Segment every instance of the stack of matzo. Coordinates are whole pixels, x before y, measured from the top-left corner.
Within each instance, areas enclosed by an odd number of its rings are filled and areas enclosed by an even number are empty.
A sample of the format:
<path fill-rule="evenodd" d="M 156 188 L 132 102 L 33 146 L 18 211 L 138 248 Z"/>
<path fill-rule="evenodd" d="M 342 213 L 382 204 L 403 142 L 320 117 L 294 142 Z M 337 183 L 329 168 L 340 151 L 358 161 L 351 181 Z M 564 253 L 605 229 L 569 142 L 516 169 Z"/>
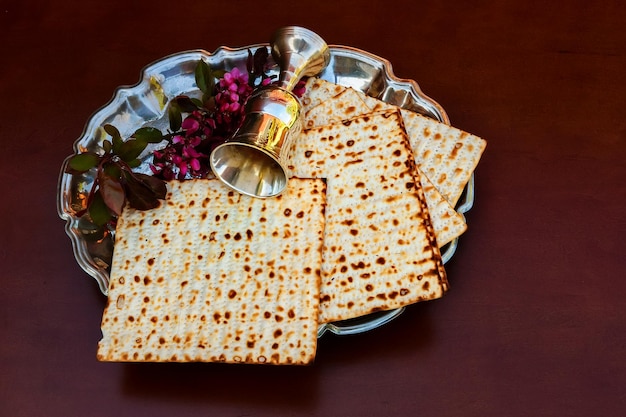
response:
<path fill-rule="evenodd" d="M 467 228 L 463 216 L 455 211 L 454 206 L 473 171 L 485 146 L 485 141 L 449 126 L 367 96 L 361 92 L 312 77 L 307 82 L 303 105 L 305 131 L 294 144 L 291 168 L 296 176 L 328 179 L 328 194 L 327 223 L 323 256 L 320 321 L 325 322 L 346 319 L 379 309 L 388 309 L 441 296 L 448 287 L 441 264 L 438 281 L 433 267 L 421 288 L 412 282 L 402 292 L 412 291 L 411 297 L 389 297 L 413 271 L 424 281 L 420 268 L 408 264 L 413 261 L 423 267 L 425 259 L 440 259 L 437 249 L 462 234 Z M 413 227 L 419 237 L 421 228 L 434 232 L 437 241 L 433 246 L 415 244 L 410 254 L 399 252 L 403 247 L 396 242 L 405 242 L 400 231 L 389 227 L 386 221 L 379 222 L 374 219 L 384 213 L 392 217 L 397 214 L 391 199 L 379 198 L 387 191 L 388 177 L 403 171 L 394 171 L 399 164 L 414 177 L 419 200 L 412 202 L 414 206 L 422 205 L 425 215 L 416 218 L 404 212 L 403 227 Z M 342 264 L 342 260 L 368 255 L 368 262 L 363 262 L 369 269 L 375 253 L 393 254 L 405 268 L 364 273 L 368 279 L 354 279 L 360 274 Z M 404 138 L 409 151 L 396 149 L 389 155 L 389 150 L 400 138 Z M 379 287 L 368 281 L 373 276 L 380 278 Z M 345 213 L 336 213 L 345 208 L 353 218 L 346 218 Z M 395 177 L 392 183 L 402 184 L 403 180 Z M 355 224 L 343 230 L 337 225 Z M 335 254 L 339 247 L 348 253 Z M 363 184 L 367 184 L 367 193 L 362 192 Z M 356 231 L 352 238 L 347 231 Z M 348 261 L 351 266 L 360 263 Z"/>
<path fill-rule="evenodd" d="M 316 351 L 322 238 L 324 226 L 325 184 L 320 180 L 290 179 L 287 192 L 276 198 L 265 200 L 243 196 L 228 189 L 217 180 L 170 181 L 167 199 L 161 207 L 147 211 L 138 211 L 126 207 L 118 222 L 107 305 L 102 322 L 103 337 L 99 344 L 98 358 L 103 361 L 210 361 L 281 364 L 304 364 L 312 362 Z"/>
<path fill-rule="evenodd" d="M 350 88 L 341 87 L 319 79 L 313 78 L 308 81 L 307 96 L 303 97 L 306 102 L 316 102 L 308 98 L 308 93 L 320 100 L 318 104 L 310 107 L 304 114 L 304 124 L 306 128 L 302 140 L 291 150 L 292 158 L 291 167 L 310 166 L 313 159 L 321 167 L 329 157 L 336 157 L 337 151 L 328 148 L 311 146 L 306 136 L 321 127 L 331 131 L 335 125 L 339 127 L 345 121 L 361 116 L 368 118 L 372 114 L 382 112 L 396 112 L 400 110 L 395 107 L 382 102 L 373 110 L 364 102 L 365 95 Z M 463 233 L 467 227 L 463 216 L 456 212 L 453 206 L 432 183 L 429 178 L 421 173 L 419 167 L 416 168 L 425 196 L 439 247 L 448 243 Z M 296 175 L 304 175 L 316 178 L 323 178 L 325 174 L 320 169 L 302 173 L 295 170 Z M 412 148 L 419 135 L 408 136 Z M 403 113 L 403 123 L 405 118 Z"/>
<path fill-rule="evenodd" d="M 438 122 L 368 97 L 358 91 L 316 79 L 309 80 L 303 102 L 305 130 L 292 144 L 290 167 L 293 176 L 284 195 L 266 200 L 239 195 L 215 180 L 171 181 L 166 202 L 158 209 L 147 211 L 125 209 L 118 223 L 107 307 L 104 312 L 98 358 L 104 361 L 209 361 L 282 364 L 307 364 L 315 358 L 318 324 L 344 320 L 443 296 L 448 286 L 439 248 L 466 231 L 465 219 L 453 209 L 485 146 L 483 140 Z"/>
<path fill-rule="evenodd" d="M 426 176 L 426 182 L 431 183 L 453 208 L 457 203 L 472 173 L 475 169 L 486 146 L 486 140 L 454 127 L 419 114 L 387 103 L 350 88 L 337 85 L 318 78 L 308 78 L 306 85 L 303 109 L 306 128 L 312 128 L 340 122 L 353 117 L 379 111 L 400 111 L 417 165 L 422 174 L 422 178 Z"/>
<path fill-rule="evenodd" d="M 446 291 L 447 283 L 439 251 L 408 141 L 399 112 L 375 113 L 338 124 L 307 130 L 295 141 L 294 175 L 304 177 L 321 177 L 327 179 L 327 202 L 322 271 L 320 322 L 325 323 L 357 317 L 377 311 L 393 309 L 422 300 L 438 298 Z"/>

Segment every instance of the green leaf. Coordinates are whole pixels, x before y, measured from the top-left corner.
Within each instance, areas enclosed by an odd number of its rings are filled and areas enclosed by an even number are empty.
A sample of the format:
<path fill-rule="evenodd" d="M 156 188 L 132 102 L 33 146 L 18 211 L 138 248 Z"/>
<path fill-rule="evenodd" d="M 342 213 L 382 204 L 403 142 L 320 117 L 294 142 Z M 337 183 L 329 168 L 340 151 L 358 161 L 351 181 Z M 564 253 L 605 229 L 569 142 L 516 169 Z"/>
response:
<path fill-rule="evenodd" d="M 103 199 L 99 191 L 96 191 L 94 195 L 93 199 L 89 207 L 89 215 L 94 223 L 98 226 L 102 226 L 111 220 L 112 216 L 110 211 Z"/>
<path fill-rule="evenodd" d="M 182 116 L 181 111 L 178 105 L 173 100 L 168 108 L 168 114 L 170 129 L 175 132 L 179 131 L 181 127 L 182 123 Z"/>
<path fill-rule="evenodd" d="M 136 159 L 132 160 L 127 162 L 127 163 L 130 168 L 136 168 L 140 166 L 142 162 L 140 159 Z"/>
<path fill-rule="evenodd" d="M 210 67 L 207 63 L 202 60 L 200 60 L 197 65 L 194 72 L 195 78 L 196 83 L 199 89 L 205 94 L 209 94 L 212 92 L 214 85 L 214 77 Z"/>
<path fill-rule="evenodd" d="M 110 163 L 105 164 L 103 168 L 104 173 L 112 178 L 120 180 L 121 176 L 122 170 L 119 164 L 114 162 L 110 162 Z"/>
<path fill-rule="evenodd" d="M 121 135 L 118 129 L 113 125 L 109 124 L 105 124 L 103 127 L 107 134 L 108 134 L 113 138 L 117 138 L 121 139 Z"/>
<path fill-rule="evenodd" d="M 111 141 L 107 140 L 104 140 L 102 145 L 105 152 L 106 153 L 110 153 L 112 149 L 112 145 Z"/>
<path fill-rule="evenodd" d="M 122 143 L 117 153 L 120 158 L 125 162 L 131 161 L 137 158 L 145 149 L 148 143 L 145 139 L 141 138 L 137 138 L 133 139 L 130 139 Z"/>
<path fill-rule="evenodd" d="M 100 160 L 100 158 L 96 153 L 92 152 L 86 152 L 72 156 L 68 162 L 68 167 L 74 172 L 78 172 L 80 173 L 85 172 L 97 166 Z"/>
<path fill-rule="evenodd" d="M 212 76 L 215 78 L 213 79 L 218 79 L 223 78 L 223 77 L 227 71 L 225 70 L 215 70 L 213 71 L 212 72 Z"/>
<path fill-rule="evenodd" d="M 163 140 L 163 136 L 162 132 L 158 129 L 151 127 L 142 127 L 136 131 L 132 136 L 137 139 L 145 140 L 148 143 L 158 143 Z"/>
<path fill-rule="evenodd" d="M 117 154 L 121 145 L 123 142 L 123 140 L 119 131 L 115 126 L 109 124 L 105 124 L 104 127 L 105 132 L 109 134 L 111 136 L 112 140 L 112 151 Z"/>
<path fill-rule="evenodd" d="M 191 98 L 191 100 L 197 108 L 202 108 L 204 104 L 202 101 L 202 100 L 195 98 Z"/>
<path fill-rule="evenodd" d="M 103 171 L 99 176 L 99 190 L 105 203 L 114 215 L 120 215 L 124 205 L 126 197 L 124 189 L 119 180 L 108 175 Z"/>

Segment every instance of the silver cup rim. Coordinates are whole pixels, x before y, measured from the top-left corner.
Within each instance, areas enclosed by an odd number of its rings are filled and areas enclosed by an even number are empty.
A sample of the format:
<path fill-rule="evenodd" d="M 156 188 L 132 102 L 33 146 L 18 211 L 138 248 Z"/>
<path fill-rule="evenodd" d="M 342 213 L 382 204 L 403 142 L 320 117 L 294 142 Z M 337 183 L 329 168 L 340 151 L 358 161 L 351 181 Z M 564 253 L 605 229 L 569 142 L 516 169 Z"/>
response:
<path fill-rule="evenodd" d="M 283 165 L 275 155 L 261 147 L 249 143 L 238 141 L 226 141 L 215 148 L 211 153 L 209 162 L 214 175 L 223 183 L 230 188 L 242 194 L 253 197 L 260 198 L 269 198 L 278 196 L 286 189 L 289 176 L 287 171 Z M 216 162 L 217 158 L 222 150 L 227 147 L 231 148 L 235 147 L 244 148 L 247 150 L 253 150 L 255 153 L 260 154 L 267 158 L 265 162 L 273 163 L 277 169 L 274 169 L 275 175 L 279 178 L 277 182 L 272 181 L 273 185 L 269 186 L 269 192 L 256 192 L 251 189 L 259 189 L 258 185 L 261 180 L 260 178 L 255 187 L 244 187 L 236 185 L 238 182 L 225 176 L 223 170 Z"/>

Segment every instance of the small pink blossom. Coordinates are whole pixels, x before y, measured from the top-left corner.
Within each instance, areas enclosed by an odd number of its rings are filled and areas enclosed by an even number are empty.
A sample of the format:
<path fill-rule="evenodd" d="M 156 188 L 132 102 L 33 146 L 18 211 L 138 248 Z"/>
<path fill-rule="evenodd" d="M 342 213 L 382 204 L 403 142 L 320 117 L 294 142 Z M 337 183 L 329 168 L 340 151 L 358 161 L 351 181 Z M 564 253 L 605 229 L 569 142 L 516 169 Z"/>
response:
<path fill-rule="evenodd" d="M 252 92 L 254 87 L 249 82 L 249 72 L 234 68 L 227 72 L 215 83 L 215 87 L 209 100 L 203 107 L 199 107 L 186 115 L 182 122 L 180 131 L 172 134 L 170 141 L 165 148 L 153 152 L 153 162 L 150 167 L 153 173 L 167 180 L 205 177 L 210 171 L 208 156 L 212 150 L 235 132 L 243 120 L 245 112 L 245 102 Z M 257 68 L 254 73 L 255 85 L 265 86 L 272 83 L 272 79 L 265 74 L 266 70 Z M 300 97 L 304 91 L 304 82 L 299 82 L 293 92 Z"/>

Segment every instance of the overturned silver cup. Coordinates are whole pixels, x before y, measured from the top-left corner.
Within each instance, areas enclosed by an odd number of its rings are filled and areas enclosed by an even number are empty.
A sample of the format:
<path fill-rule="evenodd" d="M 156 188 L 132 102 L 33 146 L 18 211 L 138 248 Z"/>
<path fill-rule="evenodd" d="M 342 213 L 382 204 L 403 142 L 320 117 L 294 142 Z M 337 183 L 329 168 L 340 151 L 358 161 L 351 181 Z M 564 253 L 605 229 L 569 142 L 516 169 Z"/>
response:
<path fill-rule="evenodd" d="M 286 188 L 288 175 L 285 168 L 287 153 L 291 142 L 292 134 L 300 132 L 300 102 L 291 92 L 277 88 L 266 87 L 255 91 L 247 101 L 245 118 L 242 125 L 233 138 L 220 145 L 213 150 L 210 161 L 212 169 L 216 176 L 233 189 L 243 194 L 258 197 L 270 197 L 278 195 Z"/>
<path fill-rule="evenodd" d="M 232 137 L 214 149 L 210 156 L 210 162 L 213 173 L 226 185 L 242 194 L 262 198 L 273 197 L 282 193 L 286 188 L 289 175 L 286 165 L 291 144 L 296 135 L 300 133 L 302 126 L 300 118 L 301 106 L 299 100 L 291 91 L 302 77 L 316 75 L 327 65 L 330 58 L 328 46 L 318 35 L 307 29 L 299 27 L 287 27 L 278 30 L 272 38 L 271 45 L 273 58 L 280 67 L 280 74 L 276 83 L 256 89 L 247 100 L 242 124 Z"/>

